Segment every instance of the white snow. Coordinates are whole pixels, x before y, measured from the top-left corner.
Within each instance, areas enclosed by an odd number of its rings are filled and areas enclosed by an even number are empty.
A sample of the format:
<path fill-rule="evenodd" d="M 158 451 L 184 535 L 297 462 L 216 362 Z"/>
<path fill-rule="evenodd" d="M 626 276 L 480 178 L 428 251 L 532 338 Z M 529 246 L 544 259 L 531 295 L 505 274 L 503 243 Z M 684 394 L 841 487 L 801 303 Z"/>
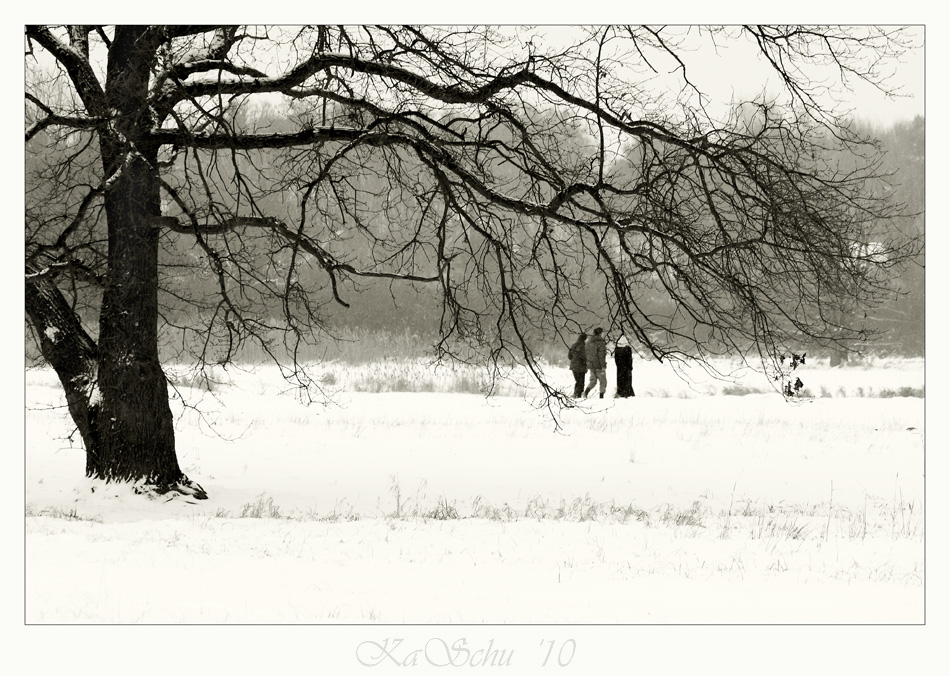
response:
<path fill-rule="evenodd" d="M 270 368 L 240 374 L 210 393 L 181 385 L 190 407 L 176 400 L 178 456 L 184 471 L 210 493 L 209 501 L 147 499 L 122 486 L 83 478 L 84 458 L 51 371 L 28 371 L 26 433 L 26 622 L 271 623 L 918 623 L 923 621 L 924 399 L 856 396 L 850 392 L 922 387 L 923 363 L 908 361 L 857 369 L 813 369 L 808 380 L 827 384 L 829 396 L 789 405 L 778 395 L 721 396 L 718 382 L 689 386 L 650 365 L 635 368 L 636 399 L 592 401 L 564 414 L 559 432 L 545 412 L 516 397 L 485 398 L 472 394 L 338 392 L 329 409 L 300 403 Z"/>

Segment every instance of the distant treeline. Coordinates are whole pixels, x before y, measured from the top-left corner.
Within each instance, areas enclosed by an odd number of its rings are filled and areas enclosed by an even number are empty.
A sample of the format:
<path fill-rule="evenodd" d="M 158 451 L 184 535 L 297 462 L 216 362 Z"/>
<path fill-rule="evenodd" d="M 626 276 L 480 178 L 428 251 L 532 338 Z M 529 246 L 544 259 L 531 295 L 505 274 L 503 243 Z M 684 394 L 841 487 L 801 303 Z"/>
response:
<path fill-rule="evenodd" d="M 335 301 L 324 272 L 318 265 L 298 262 L 293 277 L 314 294 L 305 301 L 315 306 L 327 332 L 312 333 L 305 345 L 289 345 L 275 337 L 274 354 L 298 353 L 298 357 L 310 361 L 317 359 L 365 360 L 365 355 L 377 354 L 376 348 L 364 346 L 347 358 L 350 343 L 384 335 L 377 355 L 403 358 L 429 354 L 439 339 L 443 310 L 439 284 L 414 284 L 366 278 L 345 283 L 338 291 L 349 308 Z M 189 235 L 163 232 L 160 300 L 162 311 L 163 358 L 185 360 L 203 340 L 199 331 L 182 328 L 208 326 L 219 282 L 203 262 L 204 254 Z M 883 151 L 882 180 L 870 189 L 905 205 L 907 216 L 898 222 L 877 224 L 880 231 L 897 228 L 908 234 L 924 238 L 925 123 L 922 117 L 884 129 L 862 128 L 863 132 L 880 140 Z M 887 297 L 864 316 L 841 318 L 845 322 L 864 327 L 879 337 L 865 347 L 874 353 L 910 357 L 924 355 L 924 255 L 922 251 L 916 264 L 900 269 Z M 602 282 L 592 278 L 586 286 L 571 293 L 588 314 L 576 317 L 574 326 L 564 328 L 562 336 L 532 335 L 539 354 L 558 360 L 565 342 L 580 328 L 609 324 Z M 258 257 L 254 236 L 247 236 L 241 256 L 251 269 L 259 269 L 264 282 L 279 286 L 288 274 L 282 260 L 266 253 L 267 243 L 262 238 Z M 253 119 L 234 123 L 278 130 L 286 121 L 282 112 L 264 109 Z M 296 208 L 279 190 L 261 200 L 259 205 L 278 215 L 293 215 Z M 96 335 L 97 325 L 95 290 L 82 299 L 87 330 Z M 639 304 L 650 311 L 661 311 L 670 300 L 645 289 Z M 364 246 L 359 240 L 334 240 L 334 232 L 327 231 L 327 248 Z M 266 357 L 266 352 L 252 342 L 241 347 L 240 358 Z M 392 222 L 365 226 L 397 233 L 408 225 Z M 262 316 L 282 317 L 282 307 L 261 307 Z M 818 355 L 820 348 L 804 345 L 795 348 Z M 36 354 L 27 329 L 27 356 Z M 220 346 L 210 345 L 206 357 L 220 352 Z M 478 289 L 469 289 L 470 298 L 477 299 Z M 368 189 L 367 195 L 385 191 Z M 623 327 L 612 327 L 617 334 Z"/>
<path fill-rule="evenodd" d="M 439 288 L 422 285 L 375 283 L 364 282 L 346 298 L 352 307 L 329 307 L 328 322 L 339 330 L 351 331 L 351 336 L 389 333 L 398 336 L 417 336 L 421 347 L 430 347 L 437 340 L 441 309 Z M 925 297 L 924 251 L 916 263 L 900 270 L 889 297 L 880 299 L 881 305 L 868 315 L 849 319 L 879 335 L 876 339 L 860 347 L 874 354 L 914 357 L 924 355 Z M 889 176 L 876 188 L 891 195 L 896 201 L 905 205 L 908 217 L 900 222 L 881 224 L 881 228 L 901 228 L 904 232 L 922 238 L 924 234 L 925 124 L 922 116 L 911 121 L 896 124 L 887 130 L 864 130 L 879 139 L 885 152 L 882 173 Z M 598 319 L 597 309 L 604 303 L 596 285 L 579 293 L 590 297 L 591 316 L 579 319 L 579 324 L 593 326 L 605 319 Z M 539 336 L 539 351 L 556 357 L 561 347 Z M 800 349 L 816 355 L 837 357 L 816 346 L 802 345 Z"/>

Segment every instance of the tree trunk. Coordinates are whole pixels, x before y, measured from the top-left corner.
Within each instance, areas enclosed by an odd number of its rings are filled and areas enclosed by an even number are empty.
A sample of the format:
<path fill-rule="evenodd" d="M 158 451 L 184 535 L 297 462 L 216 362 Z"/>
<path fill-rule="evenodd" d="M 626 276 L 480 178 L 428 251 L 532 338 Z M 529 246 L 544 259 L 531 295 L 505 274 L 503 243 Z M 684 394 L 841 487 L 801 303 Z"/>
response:
<path fill-rule="evenodd" d="M 106 286 L 100 320 L 100 338 L 98 346 L 82 326 L 76 314 L 57 287 L 49 270 L 38 260 L 26 266 L 25 307 L 45 360 L 54 368 L 63 387 L 69 411 L 86 449 L 86 476 L 110 480 L 133 480 L 160 494 L 172 490 L 202 499 L 208 495 L 181 472 L 177 460 L 172 416 L 168 401 L 166 380 L 157 357 L 157 237 L 146 226 L 135 227 L 118 218 L 115 254 L 110 256 L 110 279 Z M 135 189 L 123 193 L 135 200 Z M 152 275 L 141 275 L 150 263 Z"/>
<path fill-rule="evenodd" d="M 71 412 L 87 447 L 87 475 L 109 481 L 133 481 L 150 491 L 164 493 L 171 490 L 203 498 L 208 496 L 182 473 L 176 457 L 173 418 L 169 404 L 166 379 L 158 358 L 158 230 L 151 226 L 152 218 L 161 214 L 157 180 L 157 147 L 148 144 L 148 133 L 153 123 L 147 104 L 148 82 L 155 51 L 141 27 L 117 27 L 107 69 L 106 96 L 114 119 L 110 128 L 99 131 L 104 172 L 110 183 L 104 195 L 108 234 L 108 264 L 100 313 L 98 345 L 90 347 L 74 326 L 65 331 L 79 347 L 75 365 L 67 359 L 56 360 L 51 346 L 47 346 L 68 394 L 74 371 L 84 372 L 94 360 L 97 383 Z M 33 304 L 42 309 L 50 290 L 41 284 L 33 284 Z M 46 315 L 56 316 L 55 300 Z M 43 322 L 33 325 L 44 334 Z"/>
<path fill-rule="evenodd" d="M 98 398 L 96 394 L 97 355 L 95 342 L 82 327 L 79 319 L 53 281 L 38 265 L 27 265 L 26 302 L 26 311 L 37 337 L 43 357 L 55 370 L 64 389 L 70 414 L 77 427 L 87 453 L 86 472 L 91 475 L 98 463 Z"/>
<path fill-rule="evenodd" d="M 830 367 L 837 367 L 848 363 L 848 353 L 841 349 L 833 349 L 831 354 L 829 363 Z"/>
<path fill-rule="evenodd" d="M 145 158 L 135 158 L 125 164 L 118 179 L 105 198 L 109 240 L 108 273 L 102 301 L 98 350 L 101 405 L 100 448 L 94 474 L 106 479 L 141 479 L 160 486 L 170 486 L 183 479 L 176 456 L 172 413 L 169 406 L 166 380 L 158 358 L 157 331 L 157 248 L 158 231 L 149 225 L 151 216 L 159 214 L 158 201 L 153 193 L 152 169 Z"/>

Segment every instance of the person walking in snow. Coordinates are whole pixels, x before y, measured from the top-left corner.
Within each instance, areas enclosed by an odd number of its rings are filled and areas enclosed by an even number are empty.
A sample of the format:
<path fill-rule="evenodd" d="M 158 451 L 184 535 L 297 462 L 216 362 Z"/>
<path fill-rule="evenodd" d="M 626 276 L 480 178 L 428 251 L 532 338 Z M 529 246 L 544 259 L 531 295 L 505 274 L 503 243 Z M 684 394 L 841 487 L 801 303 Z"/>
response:
<path fill-rule="evenodd" d="M 636 396 L 632 387 L 632 349 L 624 336 L 621 336 L 616 345 L 614 352 L 614 358 L 617 374 L 617 397 L 622 398 Z"/>
<path fill-rule="evenodd" d="M 573 374 L 575 383 L 574 388 L 574 398 L 580 398 L 584 389 L 585 376 L 587 371 L 586 358 L 586 333 L 580 333 L 576 341 L 569 349 L 569 354 L 570 368 Z"/>
<path fill-rule="evenodd" d="M 607 387 L 606 368 L 606 343 L 602 335 L 603 329 L 599 327 L 594 329 L 593 334 L 587 341 L 585 349 L 586 363 L 590 376 L 589 382 L 582 396 L 586 398 L 595 385 L 599 383 L 599 396 L 603 399 Z"/>

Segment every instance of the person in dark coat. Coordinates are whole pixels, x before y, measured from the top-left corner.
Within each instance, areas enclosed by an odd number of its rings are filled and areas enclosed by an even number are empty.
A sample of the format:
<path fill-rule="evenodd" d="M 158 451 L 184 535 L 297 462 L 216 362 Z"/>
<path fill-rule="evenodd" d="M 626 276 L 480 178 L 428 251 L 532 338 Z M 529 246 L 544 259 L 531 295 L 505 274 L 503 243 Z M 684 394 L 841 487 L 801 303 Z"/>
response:
<path fill-rule="evenodd" d="M 614 352 L 614 358 L 617 374 L 617 398 L 636 396 L 632 386 L 632 350 L 626 338 L 622 336 L 617 342 Z"/>
<path fill-rule="evenodd" d="M 582 395 L 584 388 L 585 377 L 587 370 L 585 346 L 587 335 L 581 332 L 575 342 L 569 349 L 570 368 L 573 374 L 575 383 L 574 388 L 574 397 L 577 398 Z"/>
<path fill-rule="evenodd" d="M 606 343 L 602 335 L 603 329 L 599 327 L 594 329 L 593 334 L 587 341 L 585 351 L 587 366 L 590 376 L 589 382 L 582 396 L 586 397 L 598 382 L 600 398 L 603 398 L 607 387 L 606 370 Z"/>

